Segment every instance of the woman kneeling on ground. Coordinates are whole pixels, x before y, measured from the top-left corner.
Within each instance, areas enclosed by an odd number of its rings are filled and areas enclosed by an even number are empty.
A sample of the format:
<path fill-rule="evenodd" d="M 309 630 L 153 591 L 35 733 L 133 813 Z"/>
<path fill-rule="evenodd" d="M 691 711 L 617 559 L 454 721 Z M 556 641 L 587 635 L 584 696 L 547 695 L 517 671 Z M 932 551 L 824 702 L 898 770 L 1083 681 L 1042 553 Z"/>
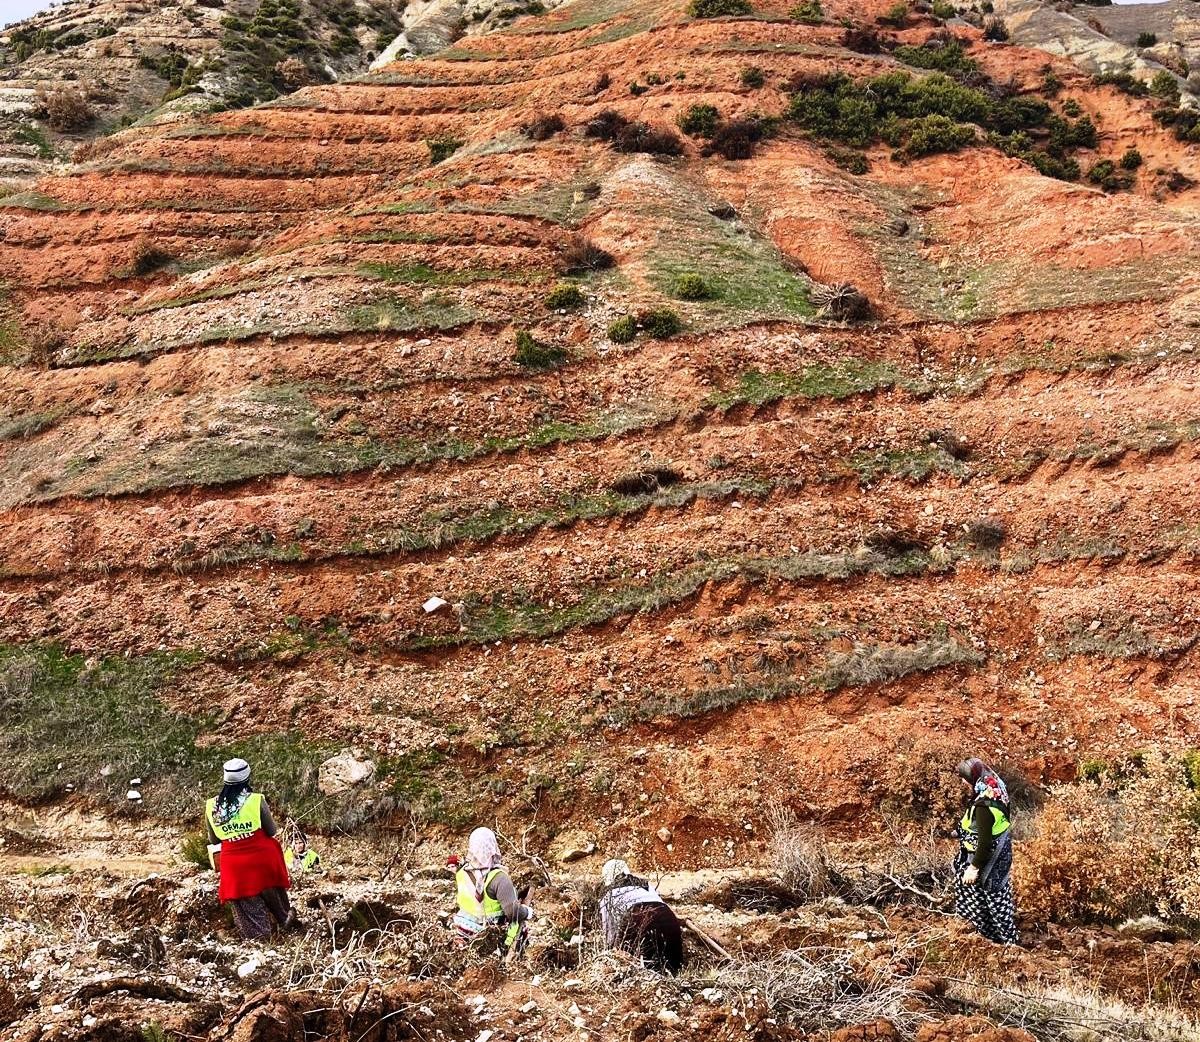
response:
<path fill-rule="evenodd" d="M 602 879 L 605 889 L 599 901 L 601 920 L 606 947 L 621 949 L 640 957 L 644 966 L 663 972 L 677 973 L 683 965 L 682 931 L 680 922 L 648 880 L 633 876 L 629 864 L 620 860 L 610 860 L 603 866 Z"/>
<path fill-rule="evenodd" d="M 506 951 L 519 942 L 523 924 L 533 918 L 533 909 L 521 903 L 511 878 L 502 864 L 502 857 L 496 836 L 492 830 L 480 827 L 474 830 L 469 837 L 467 862 L 456 870 L 457 910 L 452 922 L 460 942 L 467 943 L 480 937 L 492 926 L 504 926 L 503 946 Z"/>
<path fill-rule="evenodd" d="M 971 791 L 971 800 L 959 824 L 960 849 L 954 865 L 956 909 L 958 915 L 968 920 L 983 937 L 1000 944 L 1018 944 L 1018 936 L 1015 923 L 1015 904 L 1011 876 L 1013 862 L 1009 797 L 1006 786 L 996 773 L 977 757 L 962 762 L 958 769 L 959 776 Z"/>
<path fill-rule="evenodd" d="M 265 937 L 276 931 L 297 924 L 288 899 L 289 878 L 281 848 L 275 837 L 277 829 L 263 795 L 252 790 L 250 765 L 243 759 L 232 759 L 224 764 L 224 785 L 219 795 L 206 802 L 206 820 L 210 844 L 220 843 L 218 896 L 221 902 L 231 902 L 235 922 L 243 937 L 250 939 Z"/>

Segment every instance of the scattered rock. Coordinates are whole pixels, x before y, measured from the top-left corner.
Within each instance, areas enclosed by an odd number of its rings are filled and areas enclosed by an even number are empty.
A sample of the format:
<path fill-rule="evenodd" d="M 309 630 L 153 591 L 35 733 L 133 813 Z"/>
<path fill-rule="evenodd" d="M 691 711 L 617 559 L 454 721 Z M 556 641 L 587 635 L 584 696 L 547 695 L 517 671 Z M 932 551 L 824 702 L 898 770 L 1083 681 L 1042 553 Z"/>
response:
<path fill-rule="evenodd" d="M 560 864 L 568 864 L 582 859 L 594 853 L 597 849 L 595 838 L 591 835 L 581 830 L 569 830 L 558 835 L 549 847 L 550 856 Z"/>
<path fill-rule="evenodd" d="M 320 766 L 318 776 L 318 788 L 323 795 L 337 795 L 366 784 L 374 778 L 376 771 L 375 763 L 363 755 L 359 750 L 343 749 L 336 755 L 323 762 Z"/>
<path fill-rule="evenodd" d="M 672 830 L 664 826 L 656 831 L 657 838 L 664 843 L 671 843 L 673 836 Z"/>

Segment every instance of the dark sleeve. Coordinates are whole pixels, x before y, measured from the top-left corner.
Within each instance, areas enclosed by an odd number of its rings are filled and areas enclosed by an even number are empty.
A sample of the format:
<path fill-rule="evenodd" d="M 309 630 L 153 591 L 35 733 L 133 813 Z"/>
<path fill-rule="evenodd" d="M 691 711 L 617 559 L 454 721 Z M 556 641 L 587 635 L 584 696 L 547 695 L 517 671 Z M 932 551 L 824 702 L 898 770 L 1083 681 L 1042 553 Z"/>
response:
<path fill-rule="evenodd" d="M 991 858 L 994 845 L 993 828 L 994 820 L 992 808 L 985 803 L 981 801 L 974 805 L 974 821 L 978 838 L 977 849 L 972 859 L 972 863 L 981 870 L 987 865 Z"/>
<path fill-rule="evenodd" d="M 501 904 L 504 912 L 505 919 L 510 922 L 527 920 L 530 915 L 530 909 L 520 903 L 514 885 L 506 872 L 500 872 L 489 883 L 487 887 L 488 895 Z"/>
<path fill-rule="evenodd" d="M 263 832 L 269 837 L 274 837 L 277 832 L 277 827 L 265 799 L 261 802 L 261 820 Z"/>

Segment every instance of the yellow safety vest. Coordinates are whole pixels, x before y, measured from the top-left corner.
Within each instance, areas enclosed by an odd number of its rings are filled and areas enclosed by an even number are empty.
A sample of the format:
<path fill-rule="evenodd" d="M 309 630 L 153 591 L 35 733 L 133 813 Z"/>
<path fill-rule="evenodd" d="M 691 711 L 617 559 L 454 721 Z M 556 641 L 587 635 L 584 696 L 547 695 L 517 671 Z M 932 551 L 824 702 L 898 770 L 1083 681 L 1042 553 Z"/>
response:
<path fill-rule="evenodd" d="M 457 903 L 460 914 L 479 923 L 481 928 L 488 923 L 503 923 L 505 919 L 504 909 L 501 903 L 487 893 L 488 886 L 495 877 L 503 872 L 504 868 L 494 868 L 485 876 L 482 899 L 477 896 L 473 876 L 465 869 L 459 869 L 456 874 L 457 892 Z M 506 948 L 511 947 L 518 937 L 521 927 L 520 922 L 511 922 L 505 933 L 504 944 Z"/>
<path fill-rule="evenodd" d="M 975 805 L 973 804 L 965 811 L 960 824 L 961 843 L 966 851 L 973 853 L 978 850 L 978 832 L 975 822 Z M 1011 823 L 1002 804 L 993 800 L 987 800 L 986 804 L 993 812 L 992 836 L 997 837 L 1007 832 L 1011 827 Z"/>
<path fill-rule="evenodd" d="M 215 816 L 217 797 L 211 798 L 206 803 L 206 816 L 214 834 L 222 841 L 234 841 L 247 838 L 262 829 L 262 793 L 251 793 L 247 798 L 235 816 L 224 823 L 218 823 Z"/>
<path fill-rule="evenodd" d="M 301 873 L 308 871 L 319 860 L 319 856 L 314 849 L 308 849 L 301 858 L 298 870 Z M 291 871 L 295 860 L 295 852 L 289 847 L 284 853 L 285 866 Z"/>

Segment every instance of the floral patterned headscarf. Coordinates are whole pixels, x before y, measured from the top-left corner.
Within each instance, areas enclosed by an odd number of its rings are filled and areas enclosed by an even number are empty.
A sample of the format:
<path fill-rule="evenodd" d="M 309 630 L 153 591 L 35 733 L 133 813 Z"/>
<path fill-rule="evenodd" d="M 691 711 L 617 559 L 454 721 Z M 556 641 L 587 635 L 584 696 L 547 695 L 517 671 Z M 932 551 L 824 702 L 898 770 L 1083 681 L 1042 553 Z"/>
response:
<path fill-rule="evenodd" d="M 976 796 L 997 801 L 1007 806 L 1010 802 L 1007 788 L 996 772 L 980 759 L 971 758 L 959 764 L 958 773 L 962 778 L 972 784 Z"/>

